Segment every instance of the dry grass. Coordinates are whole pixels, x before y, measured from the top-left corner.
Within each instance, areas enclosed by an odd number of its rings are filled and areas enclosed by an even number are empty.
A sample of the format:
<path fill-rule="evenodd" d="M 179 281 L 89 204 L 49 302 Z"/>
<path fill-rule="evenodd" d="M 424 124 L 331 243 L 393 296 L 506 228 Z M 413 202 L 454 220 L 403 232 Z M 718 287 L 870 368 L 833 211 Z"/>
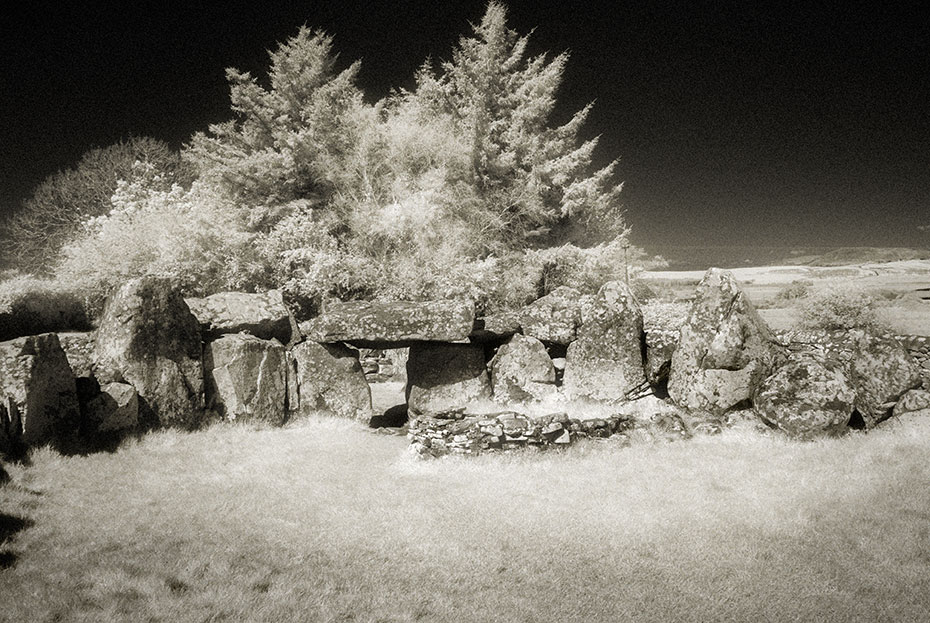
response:
<path fill-rule="evenodd" d="M 45 449 L 34 453 L 31 467 L 11 466 L 12 483 L 0 487 L 0 511 L 26 520 L 2 547 L 8 568 L 0 569 L 0 620 L 9 621 L 786 621 L 923 621 L 930 610 L 930 419 L 911 418 L 883 430 L 823 442 L 799 444 L 736 432 L 686 442 L 621 448 L 593 443 L 563 454 L 500 456 L 418 462 L 406 452 L 404 438 L 377 435 L 351 423 L 320 419 L 280 430 L 225 426 L 194 433 L 159 432 L 109 454 L 67 458 Z"/>

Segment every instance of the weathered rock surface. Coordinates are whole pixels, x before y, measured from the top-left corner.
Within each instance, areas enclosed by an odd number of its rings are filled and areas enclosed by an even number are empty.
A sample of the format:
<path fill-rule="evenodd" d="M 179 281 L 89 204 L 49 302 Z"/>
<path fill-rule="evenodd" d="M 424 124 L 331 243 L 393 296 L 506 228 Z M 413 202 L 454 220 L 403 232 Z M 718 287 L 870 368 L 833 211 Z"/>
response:
<path fill-rule="evenodd" d="M 422 341 L 453 342 L 467 339 L 474 327 L 474 304 L 470 301 L 384 302 L 370 302 L 356 301 L 328 305 L 319 317 L 300 323 L 300 331 L 312 341 L 320 343 L 331 343 L 346 342 L 357 347 L 376 348 L 395 348 L 408 346 Z"/>
<path fill-rule="evenodd" d="M 930 391 L 923 389 L 913 389 L 904 393 L 899 399 L 894 407 L 893 411 L 895 416 L 925 410 L 930 410 Z"/>
<path fill-rule="evenodd" d="M 473 330 L 469 337 L 472 342 L 496 342 L 507 339 L 520 332 L 521 328 L 519 312 L 503 312 L 476 318 Z"/>
<path fill-rule="evenodd" d="M 555 381 L 556 377 L 554 365 L 541 341 L 531 337 L 518 334 L 512 336 L 508 342 L 500 346 L 489 364 L 490 375 L 493 395 L 497 401 L 505 403 L 516 403 L 540 399 L 556 391 Z"/>
<path fill-rule="evenodd" d="M 782 350 L 775 342 L 772 333 L 758 314 L 729 271 L 709 269 L 698 286 L 687 322 L 682 326 L 678 345 L 673 354 L 668 387 L 670 397 L 679 405 L 689 409 L 718 414 L 749 400 L 760 381 L 771 373 L 783 357 Z"/>
<path fill-rule="evenodd" d="M 566 394 L 573 399 L 587 399 L 615 403 L 628 399 L 631 392 L 643 386 L 646 381 L 643 364 L 642 340 L 643 336 L 643 321 L 639 306 L 629 289 L 623 282 L 613 281 L 602 286 L 591 307 L 585 311 L 582 324 L 577 332 L 577 340 L 568 346 L 563 384 Z"/>
<path fill-rule="evenodd" d="M 139 392 L 141 417 L 145 426 L 155 425 L 194 428 L 202 422 L 204 402 L 201 335 L 199 324 L 179 293 L 165 281 L 150 276 L 129 281 L 108 301 L 96 332 L 95 360 L 97 376 L 102 383 L 124 382 L 133 386 Z"/>
<path fill-rule="evenodd" d="M 0 404 L 5 405 L 6 415 L 3 427 L 10 442 L 21 440 L 28 445 L 37 445 L 64 440 L 77 431 L 79 424 L 79 411 L 74 378 L 66 356 L 55 333 L 24 337 L 0 343 Z"/>
<path fill-rule="evenodd" d="M 469 344 L 442 344 L 429 343 L 410 346 L 407 368 L 407 379 L 406 393 L 409 413 L 422 414 L 440 413 L 466 406 L 469 402 L 491 397 L 491 389 L 482 346 Z"/>
<path fill-rule="evenodd" d="M 206 345 L 204 353 L 204 362 L 207 408 L 216 412 L 219 416 L 229 420 L 261 420 L 277 425 L 283 424 L 286 418 L 287 378 L 287 359 L 285 347 L 276 339 L 266 340 L 244 333 L 224 336 Z"/>
<path fill-rule="evenodd" d="M 565 286 L 560 286 L 545 296 L 524 307 L 519 314 L 519 322 L 522 328 L 523 334 L 545 342 L 566 345 L 575 340 L 577 330 L 581 323 L 582 307 L 582 298 L 580 293 L 575 289 Z"/>
<path fill-rule="evenodd" d="M 341 416 L 367 421 L 372 413 L 371 392 L 360 365 L 357 351 L 338 344 L 321 344 L 307 341 L 294 346 L 290 352 L 293 364 L 289 369 L 296 378 L 289 379 L 288 383 L 297 386 L 297 402 L 289 404 L 290 412 L 306 416 L 321 411 L 329 411 Z"/>
<path fill-rule="evenodd" d="M 189 298 L 185 300 L 200 324 L 205 340 L 215 339 L 222 335 L 244 332 L 265 340 L 276 339 L 284 345 L 298 341 L 299 335 L 296 321 L 285 304 L 281 292 L 277 290 L 271 290 L 263 293 L 224 292 L 214 294 L 204 298 Z"/>
<path fill-rule="evenodd" d="M 671 367 L 671 363 L 674 352 L 677 347 L 679 337 L 677 332 L 659 331 L 645 331 L 646 357 L 644 367 L 647 380 L 651 386 L 656 387 L 667 386 L 668 379 Z"/>
<path fill-rule="evenodd" d="M 88 403 L 86 409 L 88 429 L 92 432 L 128 432 L 137 428 L 139 421 L 139 409 L 138 392 L 131 385 L 124 383 L 109 383 L 102 386 L 99 394 Z"/>
<path fill-rule="evenodd" d="M 75 377 L 94 377 L 95 359 L 95 341 L 93 332 L 69 332 L 58 334 L 60 344 L 66 355 Z"/>
<path fill-rule="evenodd" d="M 855 354 L 849 363 L 850 379 L 856 390 L 856 406 L 863 418 L 865 424 L 868 429 L 891 415 L 893 406 L 906 391 L 920 387 L 922 381 L 920 366 L 902 345 L 896 339 L 877 337 L 864 334 L 856 340 L 854 347 Z"/>
<path fill-rule="evenodd" d="M 856 391 L 846 377 L 844 366 L 838 362 L 803 355 L 792 358 L 759 384 L 753 399 L 754 409 L 761 418 L 795 438 L 808 439 L 820 436 L 836 435 L 844 432 L 855 410 Z"/>

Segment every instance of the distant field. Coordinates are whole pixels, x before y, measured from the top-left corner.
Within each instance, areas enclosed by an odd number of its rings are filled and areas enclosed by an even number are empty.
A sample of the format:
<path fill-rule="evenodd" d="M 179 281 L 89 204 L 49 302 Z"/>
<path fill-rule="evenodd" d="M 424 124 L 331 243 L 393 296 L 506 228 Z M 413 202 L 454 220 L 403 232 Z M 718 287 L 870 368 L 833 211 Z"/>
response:
<path fill-rule="evenodd" d="M 1 621 L 647 621 L 924 621 L 930 604 L 930 417 L 898 421 L 888 428 L 831 441 L 798 443 L 734 432 L 682 442 L 625 448 L 595 443 L 560 454 L 417 462 L 406 451 L 406 439 L 376 434 L 354 423 L 322 419 L 283 429 L 219 426 L 197 433 L 159 432 L 109 454 L 65 458 L 45 449 L 35 452 L 31 468 L 11 467 L 14 483 L 0 486 L 0 525 L 9 539 L 0 546 Z"/>

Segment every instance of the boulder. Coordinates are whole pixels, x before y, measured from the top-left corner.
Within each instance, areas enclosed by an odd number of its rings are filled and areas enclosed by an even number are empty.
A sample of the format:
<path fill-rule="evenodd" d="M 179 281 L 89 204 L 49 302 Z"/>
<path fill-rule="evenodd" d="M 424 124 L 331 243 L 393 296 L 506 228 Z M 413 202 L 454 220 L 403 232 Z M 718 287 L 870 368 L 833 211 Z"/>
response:
<path fill-rule="evenodd" d="M 376 302 L 354 301 L 327 305 L 319 317 L 300 323 L 300 331 L 312 341 L 320 343 L 332 343 L 345 342 L 360 348 L 398 348 L 425 341 L 453 342 L 467 339 L 474 326 L 474 304 L 470 301 L 452 301 L 398 302 Z"/>
<path fill-rule="evenodd" d="M 567 350 L 563 386 L 567 395 L 573 399 L 587 399 L 615 403 L 629 399 L 630 393 L 642 387 L 646 381 L 643 364 L 643 321 L 639 306 L 628 287 L 622 281 L 613 281 L 602 286 L 590 308 L 585 311 L 582 324 L 577 332 L 577 340 L 570 344 Z"/>
<path fill-rule="evenodd" d="M 575 340 L 577 330 L 581 322 L 582 300 L 581 294 L 575 289 L 565 286 L 560 286 L 548 294 L 524 307 L 519 314 L 519 323 L 522 328 L 523 334 L 545 342 L 566 345 Z"/>
<path fill-rule="evenodd" d="M 95 356 L 96 374 L 101 383 L 124 382 L 134 386 L 140 397 L 140 416 L 145 426 L 175 426 L 192 429 L 202 422 L 204 408 L 202 349 L 199 323 L 181 296 L 167 281 L 152 276 L 129 281 L 108 301 L 96 332 Z"/>
<path fill-rule="evenodd" d="M 898 400 L 894 407 L 893 412 L 895 416 L 919 411 L 930 410 L 930 391 L 923 389 L 913 389 L 904 393 Z"/>
<path fill-rule="evenodd" d="M 669 377 L 668 392 L 673 401 L 684 408 L 715 414 L 719 414 L 749 400 L 760 381 L 769 375 L 784 358 L 783 350 L 775 341 L 772 333 L 758 314 L 729 271 L 712 268 L 706 272 L 697 289 L 688 319 L 681 328 L 678 345 L 673 354 Z"/>
<path fill-rule="evenodd" d="M 285 348 L 277 339 L 267 340 L 243 333 L 224 336 L 207 344 L 204 353 L 204 364 L 207 408 L 228 420 L 261 420 L 277 425 L 283 424 L 286 418 L 287 380 L 287 357 Z"/>
<path fill-rule="evenodd" d="M 442 413 L 464 407 L 470 402 L 491 397 L 491 389 L 484 356 L 484 348 L 478 345 L 463 344 L 423 343 L 411 346 L 407 366 L 407 385 L 405 390 L 409 411 L 412 415 Z"/>
<path fill-rule="evenodd" d="M 263 293 L 223 292 L 214 294 L 204 298 L 189 298 L 185 300 L 200 324 L 205 341 L 215 339 L 223 335 L 244 332 L 265 340 L 276 339 L 283 344 L 295 343 L 300 340 L 296 321 L 285 304 L 281 292 L 277 290 L 271 290 Z"/>
<path fill-rule="evenodd" d="M 95 344 L 93 332 L 67 332 L 58 334 L 60 344 L 66 355 L 73 373 L 76 378 L 82 377 L 86 378 L 93 377 L 95 365 L 94 360 Z"/>
<path fill-rule="evenodd" d="M 74 378 L 66 356 L 55 333 L 24 337 L 0 343 L 0 404 L 4 404 L 6 413 L 3 425 L 9 442 L 21 440 L 28 445 L 40 445 L 64 440 L 77 432 L 79 425 L 79 409 Z"/>
<path fill-rule="evenodd" d="M 352 418 L 368 422 L 372 412 L 371 392 L 361 367 L 357 351 L 342 345 L 317 343 L 307 341 L 294 346 L 291 350 L 293 377 L 287 381 L 297 387 L 297 401 L 289 404 L 292 413 L 307 416 L 322 411 L 330 411 L 340 416 Z"/>
<path fill-rule="evenodd" d="M 891 415 L 892 407 L 906 391 L 920 387 L 922 382 L 920 367 L 907 350 L 894 338 L 872 336 L 866 333 L 860 335 L 855 341 L 854 354 L 849 364 L 849 377 L 856 390 L 856 406 L 862 417 L 867 429 Z"/>
<path fill-rule="evenodd" d="M 556 377 L 554 365 L 541 341 L 531 337 L 518 334 L 512 336 L 508 342 L 500 346 L 489 364 L 490 376 L 493 395 L 497 401 L 505 403 L 516 403 L 540 399 L 556 391 L 555 381 Z"/>
<path fill-rule="evenodd" d="M 521 331 L 519 312 L 507 311 L 476 318 L 473 329 L 469 337 L 472 342 L 499 342 L 510 338 Z"/>
<path fill-rule="evenodd" d="M 109 383 L 102 386 L 98 395 L 89 401 L 85 410 L 87 424 L 90 431 L 99 433 L 114 432 L 130 432 L 138 427 L 139 419 L 139 407 L 138 394 L 134 387 L 125 383 Z"/>
<path fill-rule="evenodd" d="M 802 355 L 790 359 L 759 384 L 753 398 L 753 408 L 760 418 L 795 438 L 806 439 L 822 436 L 836 435 L 845 431 L 855 410 L 856 391 L 846 377 L 844 366 L 839 362 Z"/>

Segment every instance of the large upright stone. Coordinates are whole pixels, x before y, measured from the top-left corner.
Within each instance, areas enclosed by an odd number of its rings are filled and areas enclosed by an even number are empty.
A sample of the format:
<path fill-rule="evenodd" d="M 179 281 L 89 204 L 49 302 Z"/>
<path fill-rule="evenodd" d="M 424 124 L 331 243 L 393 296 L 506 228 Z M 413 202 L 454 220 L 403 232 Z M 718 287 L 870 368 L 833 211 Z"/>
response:
<path fill-rule="evenodd" d="M 77 431 L 79 423 L 79 411 L 74 378 L 66 356 L 60 345 L 57 334 L 47 333 L 40 335 L 24 337 L 0 343 L 0 404 L 4 405 L 6 413 L 3 425 L 8 441 L 14 442 L 20 439 L 28 445 L 37 445 L 64 440 Z"/>
<path fill-rule="evenodd" d="M 287 378 L 287 360 L 285 347 L 276 340 L 265 340 L 244 333 L 227 335 L 207 344 L 204 351 L 204 363 L 207 407 L 227 420 L 256 420 L 278 425 L 283 424 L 286 418 Z"/>
<path fill-rule="evenodd" d="M 586 399 L 614 403 L 629 399 L 630 392 L 642 387 L 646 382 L 643 364 L 643 319 L 639 306 L 630 290 L 622 281 L 612 281 L 601 287 L 592 306 L 585 311 L 582 324 L 577 333 L 577 340 L 571 343 L 567 350 L 563 386 L 567 395 L 573 399 Z"/>
<path fill-rule="evenodd" d="M 795 438 L 808 439 L 821 436 L 835 435 L 845 431 L 855 410 L 855 391 L 846 377 L 844 367 L 840 363 L 807 355 L 793 357 L 759 384 L 753 398 L 753 408 L 762 419 Z"/>
<path fill-rule="evenodd" d="M 411 345 L 407 365 L 407 379 L 406 393 L 409 412 L 413 415 L 440 413 L 467 406 L 472 401 L 489 398 L 492 393 L 484 356 L 484 349 L 480 345 L 428 343 Z"/>
<path fill-rule="evenodd" d="M 184 299 L 200 323 L 205 340 L 215 339 L 222 335 L 244 332 L 266 340 L 275 339 L 286 345 L 300 338 L 297 324 L 283 300 L 282 293 L 278 290 L 271 290 L 263 293 L 223 292 L 214 294 L 204 298 L 190 298 Z"/>
<path fill-rule="evenodd" d="M 378 349 L 404 347 L 423 341 L 452 342 L 468 339 L 474 325 L 474 305 L 472 301 L 453 301 L 399 302 L 372 302 L 354 301 L 328 305 L 321 316 L 300 324 L 300 331 L 313 342 L 326 343 L 346 342 L 357 347 Z"/>
<path fill-rule="evenodd" d="M 371 392 L 360 364 L 357 351 L 338 344 L 322 344 L 306 341 L 293 347 L 290 352 L 292 363 L 289 369 L 293 375 L 287 382 L 296 386 L 296 403 L 292 400 L 289 406 L 291 412 L 305 416 L 322 411 L 328 411 L 340 416 L 366 421 L 372 416 Z"/>
<path fill-rule="evenodd" d="M 535 338 L 548 343 L 567 345 L 576 338 L 576 333 L 582 319 L 582 298 L 580 292 L 567 286 L 561 286 L 526 306 L 519 312 L 519 322 L 525 335 Z"/>
<path fill-rule="evenodd" d="M 679 342 L 672 359 L 668 388 L 671 399 L 681 407 L 718 414 L 750 399 L 759 382 L 771 372 L 782 356 L 781 350 L 775 342 L 772 333 L 758 314 L 729 271 L 712 268 L 706 272 L 697 289 L 688 319 L 681 329 Z"/>
<path fill-rule="evenodd" d="M 182 297 L 166 280 L 149 277 L 129 281 L 108 301 L 96 332 L 95 354 L 97 375 L 101 382 L 127 382 L 138 390 L 144 424 L 192 428 L 202 423 L 204 402 L 201 335 L 199 324 Z"/>
<path fill-rule="evenodd" d="M 493 396 L 497 401 L 505 403 L 516 403 L 540 399 L 555 392 L 555 369 L 543 343 L 532 337 L 517 334 L 512 336 L 508 342 L 500 346 L 489 365 Z"/>

